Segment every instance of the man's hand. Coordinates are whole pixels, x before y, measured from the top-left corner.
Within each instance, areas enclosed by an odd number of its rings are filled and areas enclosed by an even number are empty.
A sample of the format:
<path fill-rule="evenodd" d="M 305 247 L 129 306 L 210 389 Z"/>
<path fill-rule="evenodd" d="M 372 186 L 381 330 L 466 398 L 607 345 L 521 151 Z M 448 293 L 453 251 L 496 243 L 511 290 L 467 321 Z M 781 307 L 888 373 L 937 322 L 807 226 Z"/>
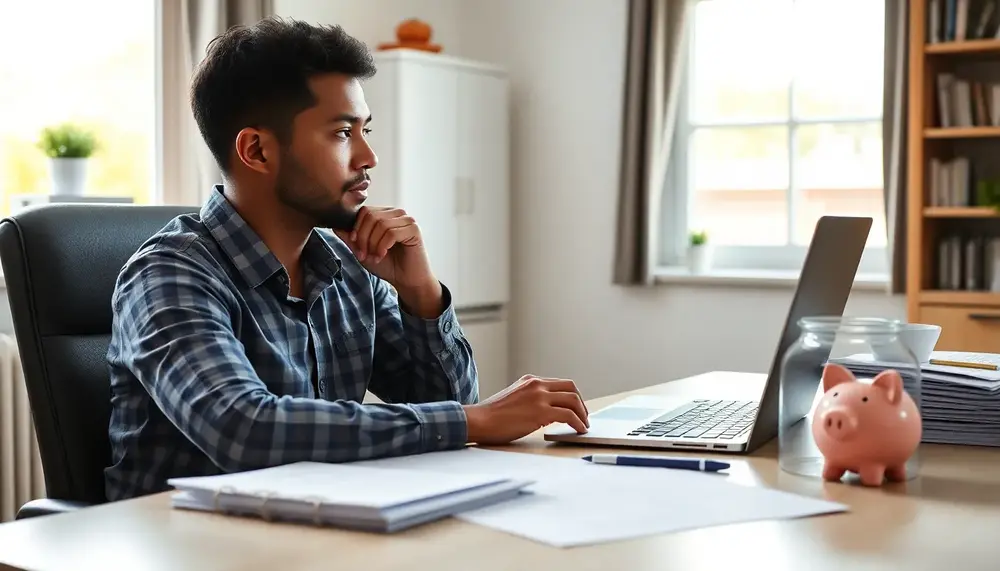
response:
<path fill-rule="evenodd" d="M 525 436 L 551 423 L 560 422 L 570 425 L 579 433 L 585 433 L 589 426 L 588 411 L 575 384 L 572 380 L 544 378 L 526 375 L 510 386 L 478 404 L 465 406 L 468 429 L 468 441 L 486 445 L 504 444 Z"/>
<path fill-rule="evenodd" d="M 368 271 L 389 283 L 396 289 L 402 302 L 411 311 L 425 318 L 434 318 L 443 310 L 441 285 L 432 272 L 419 228 L 414 219 L 402 209 L 389 207 L 371 207 L 363 206 L 359 211 L 353 230 L 349 232 L 338 230 L 334 231 L 352 250 L 356 257 Z"/>

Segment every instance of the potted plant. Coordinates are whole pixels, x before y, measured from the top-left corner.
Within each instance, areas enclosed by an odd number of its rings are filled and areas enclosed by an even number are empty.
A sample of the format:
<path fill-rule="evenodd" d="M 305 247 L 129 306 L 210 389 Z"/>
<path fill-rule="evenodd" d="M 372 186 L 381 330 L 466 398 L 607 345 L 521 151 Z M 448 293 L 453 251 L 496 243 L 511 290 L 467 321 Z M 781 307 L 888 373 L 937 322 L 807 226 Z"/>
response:
<path fill-rule="evenodd" d="M 38 145 L 50 160 L 50 174 L 52 181 L 52 193 L 58 195 L 83 195 L 85 188 L 88 162 L 96 147 L 96 139 L 93 133 L 77 125 L 66 123 L 49 127 L 43 130 Z"/>
<path fill-rule="evenodd" d="M 689 236 L 688 261 L 689 267 L 692 273 L 704 273 L 708 271 L 711 265 L 711 246 L 708 242 L 708 236 L 706 231 L 692 231 Z"/>

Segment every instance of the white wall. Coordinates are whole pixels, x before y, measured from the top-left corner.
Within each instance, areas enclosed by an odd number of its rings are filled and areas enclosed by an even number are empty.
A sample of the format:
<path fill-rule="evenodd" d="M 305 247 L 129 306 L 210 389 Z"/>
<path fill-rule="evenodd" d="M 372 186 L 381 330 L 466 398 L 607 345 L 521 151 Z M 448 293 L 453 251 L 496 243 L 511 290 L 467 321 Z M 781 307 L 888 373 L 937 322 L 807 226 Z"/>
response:
<path fill-rule="evenodd" d="M 432 42 L 442 45 L 444 52 L 454 52 L 459 42 L 458 0 L 274 0 L 274 9 L 278 16 L 297 19 L 316 24 L 341 25 L 353 36 L 363 41 L 374 50 L 379 43 L 395 42 L 395 28 L 403 20 L 413 17 L 429 22 L 432 27 Z"/>
<path fill-rule="evenodd" d="M 715 369 L 764 371 L 768 368 L 792 290 L 780 288 L 662 286 L 648 289 L 626 289 L 610 284 L 611 277 L 624 60 L 626 4 L 625 0 L 508 0 L 378 1 L 276 0 L 278 14 L 315 22 L 338 23 L 372 45 L 385 39 L 399 20 L 412 15 L 430 20 L 450 53 L 499 63 L 509 70 L 512 80 L 512 168 L 514 237 L 514 300 L 512 307 L 512 375 L 529 373 L 574 378 L 588 398 Z M 904 301 L 879 292 L 857 291 L 849 301 L 847 313 L 903 318 L 905 313 Z"/>

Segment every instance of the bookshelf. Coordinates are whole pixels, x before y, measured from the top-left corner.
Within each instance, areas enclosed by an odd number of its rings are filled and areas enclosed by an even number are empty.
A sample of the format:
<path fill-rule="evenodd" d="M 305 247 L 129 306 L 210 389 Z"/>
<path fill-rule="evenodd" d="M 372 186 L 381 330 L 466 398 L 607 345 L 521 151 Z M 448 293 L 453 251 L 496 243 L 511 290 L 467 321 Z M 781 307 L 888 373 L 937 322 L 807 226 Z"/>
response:
<path fill-rule="evenodd" d="M 907 319 L 912 322 L 933 323 L 943 326 L 937 349 L 1000 352 L 1000 163 L 995 157 L 1000 156 L 1000 4 L 995 0 L 910 0 L 909 25 L 907 179 Z"/>
<path fill-rule="evenodd" d="M 924 49 L 924 53 L 932 55 L 939 54 L 1000 54 L 1000 39 L 991 38 L 989 39 L 975 39 L 959 41 L 943 41 L 939 43 L 931 44 L 927 44 Z"/>
<path fill-rule="evenodd" d="M 959 139 L 982 138 L 993 138 L 1000 137 L 1000 127 L 984 126 L 975 126 L 973 127 L 936 127 L 924 129 L 924 138 L 931 139 Z"/>
<path fill-rule="evenodd" d="M 1000 210 L 990 207 L 981 207 L 977 206 L 961 207 L 931 206 L 933 207 L 924 207 L 923 214 L 924 218 L 991 218 L 1000 217 Z"/>

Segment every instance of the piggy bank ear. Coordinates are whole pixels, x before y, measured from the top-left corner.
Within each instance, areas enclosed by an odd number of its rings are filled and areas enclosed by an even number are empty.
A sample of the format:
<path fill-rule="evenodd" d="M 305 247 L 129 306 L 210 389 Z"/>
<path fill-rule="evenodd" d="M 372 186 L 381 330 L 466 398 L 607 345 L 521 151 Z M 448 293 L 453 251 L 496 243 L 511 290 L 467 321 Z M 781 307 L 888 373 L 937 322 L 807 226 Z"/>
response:
<path fill-rule="evenodd" d="M 882 395 L 892 404 L 898 404 L 901 399 L 903 389 L 903 385 L 901 376 L 897 371 L 889 369 L 881 372 L 874 378 L 873 385 L 881 395 Z"/>
<path fill-rule="evenodd" d="M 854 375 L 845 367 L 841 365 L 833 363 L 829 363 L 825 365 L 822 377 L 824 392 L 829 390 L 835 386 L 845 382 L 853 382 L 855 379 Z"/>

